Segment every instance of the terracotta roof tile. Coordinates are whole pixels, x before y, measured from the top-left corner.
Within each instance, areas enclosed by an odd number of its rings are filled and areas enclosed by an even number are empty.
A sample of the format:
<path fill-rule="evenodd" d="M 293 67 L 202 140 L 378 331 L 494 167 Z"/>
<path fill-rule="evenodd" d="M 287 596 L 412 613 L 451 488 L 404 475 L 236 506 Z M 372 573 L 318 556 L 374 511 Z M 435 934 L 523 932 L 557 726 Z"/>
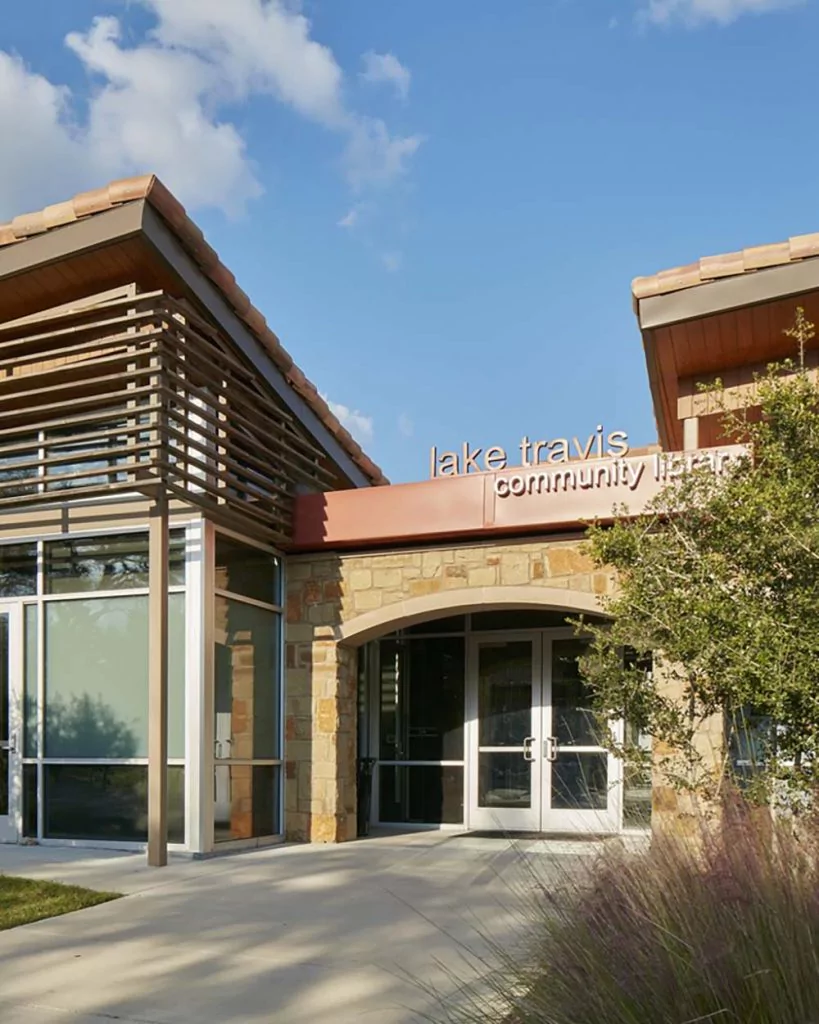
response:
<path fill-rule="evenodd" d="M 382 471 L 366 454 L 333 414 L 317 389 L 294 363 L 263 316 L 237 284 L 235 278 L 206 240 L 202 232 L 187 214 L 183 206 L 155 175 L 145 175 L 112 182 L 101 188 L 78 194 L 74 198 L 16 218 L 8 224 L 0 224 L 0 247 L 23 241 L 30 237 L 100 213 L 127 202 L 146 200 L 170 226 L 199 267 L 221 292 L 237 314 L 264 346 L 292 388 L 300 394 L 362 472 L 376 485 L 389 483 Z"/>
<path fill-rule="evenodd" d="M 804 259 L 819 256 L 819 232 L 791 237 L 783 242 L 747 248 L 740 251 L 702 258 L 695 263 L 686 266 L 663 271 L 653 275 L 635 278 L 632 283 L 632 294 L 636 311 L 639 300 L 705 284 L 721 278 L 755 272 L 766 268 L 785 265 Z"/>

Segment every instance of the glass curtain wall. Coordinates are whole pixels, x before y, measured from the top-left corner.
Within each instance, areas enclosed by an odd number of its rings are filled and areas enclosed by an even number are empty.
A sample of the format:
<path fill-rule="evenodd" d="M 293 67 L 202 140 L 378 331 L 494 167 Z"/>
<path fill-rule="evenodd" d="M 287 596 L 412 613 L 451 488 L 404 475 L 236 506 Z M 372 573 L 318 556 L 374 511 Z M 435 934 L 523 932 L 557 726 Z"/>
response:
<path fill-rule="evenodd" d="M 281 799 L 282 607 L 282 562 L 275 554 L 217 532 L 215 546 L 213 794 L 214 798 L 214 843 L 260 840 L 281 835 Z"/>
<path fill-rule="evenodd" d="M 457 824 L 464 820 L 465 641 L 463 617 L 439 620 L 406 630 L 400 636 L 387 638 L 374 644 L 378 716 L 378 819 L 386 823 L 430 823 Z"/>
<path fill-rule="evenodd" d="M 72 536 L 0 547 L 0 598 L 23 598 L 23 836 L 42 839 L 142 842 L 147 841 L 148 636 L 148 533 L 141 531 L 89 537 Z M 185 843 L 185 530 L 172 530 L 170 550 L 169 645 L 169 842 Z"/>

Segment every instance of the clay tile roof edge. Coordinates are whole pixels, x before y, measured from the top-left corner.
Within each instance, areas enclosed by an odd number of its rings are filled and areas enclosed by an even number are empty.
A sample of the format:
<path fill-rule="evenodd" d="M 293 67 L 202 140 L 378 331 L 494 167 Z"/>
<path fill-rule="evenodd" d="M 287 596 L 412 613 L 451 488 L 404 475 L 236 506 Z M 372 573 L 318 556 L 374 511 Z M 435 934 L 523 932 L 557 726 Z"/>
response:
<path fill-rule="evenodd" d="M 782 242 L 750 247 L 743 250 L 701 258 L 697 262 L 684 267 L 674 268 L 651 275 L 634 278 L 632 282 L 633 307 L 637 313 L 640 300 L 706 284 L 719 279 L 752 273 L 775 266 L 782 266 L 819 256 L 819 233 L 811 233 L 792 237 Z"/>
<path fill-rule="evenodd" d="M 362 473 L 376 486 L 390 483 L 382 471 L 365 453 L 334 415 L 316 388 L 294 364 L 263 316 L 237 284 L 233 275 L 206 241 L 202 232 L 190 218 L 182 205 L 155 174 L 140 176 L 114 181 L 103 187 L 75 195 L 72 199 L 15 217 L 10 223 L 0 224 L 0 248 L 14 244 L 126 203 L 141 200 L 147 201 L 174 231 L 198 267 L 221 292 L 232 308 L 261 343 L 295 392 L 300 395 Z"/>

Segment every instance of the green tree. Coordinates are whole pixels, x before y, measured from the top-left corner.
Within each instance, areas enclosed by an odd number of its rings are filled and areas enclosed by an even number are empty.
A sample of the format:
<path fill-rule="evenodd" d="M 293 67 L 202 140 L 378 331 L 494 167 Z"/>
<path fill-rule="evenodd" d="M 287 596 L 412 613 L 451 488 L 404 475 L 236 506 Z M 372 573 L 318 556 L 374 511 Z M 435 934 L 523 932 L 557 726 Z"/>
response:
<path fill-rule="evenodd" d="M 719 475 L 702 466 L 667 485 L 645 516 L 590 527 L 589 546 L 596 563 L 615 568 L 620 587 L 607 603 L 610 625 L 590 628 L 594 639 L 582 666 L 604 717 L 623 718 L 631 725 L 616 751 L 632 763 L 642 755 L 629 739 L 638 728 L 658 740 L 662 767 L 673 785 L 699 788 L 723 783 L 724 772 L 714 771 L 696 738 L 711 715 L 722 714 L 749 759 L 756 761 L 753 786 L 768 796 L 772 782 L 783 778 L 804 786 L 814 782 L 819 736 L 819 394 L 805 359 L 805 346 L 813 336 L 813 327 L 798 308 L 794 326 L 786 332 L 798 344 L 798 360 L 772 365 L 756 379 L 754 398 L 744 407 L 730 409 L 720 381 L 708 389 L 721 412 L 725 441 L 746 444 L 747 455 Z"/>

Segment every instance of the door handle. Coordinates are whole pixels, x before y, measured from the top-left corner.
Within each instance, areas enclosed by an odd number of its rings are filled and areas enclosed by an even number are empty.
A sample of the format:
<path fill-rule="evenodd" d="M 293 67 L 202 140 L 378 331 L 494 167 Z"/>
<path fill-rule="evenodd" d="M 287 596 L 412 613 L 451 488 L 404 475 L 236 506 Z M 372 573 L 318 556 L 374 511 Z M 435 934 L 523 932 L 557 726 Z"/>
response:
<path fill-rule="evenodd" d="M 533 749 L 533 744 L 536 737 L 530 736 L 524 739 L 523 744 L 523 757 L 525 761 L 531 762 L 535 760 Z"/>
<path fill-rule="evenodd" d="M 18 752 L 17 737 L 17 732 L 12 732 L 9 736 L 8 745 L 8 749 L 11 754 L 15 754 Z"/>
<path fill-rule="evenodd" d="M 547 737 L 544 742 L 544 755 L 546 760 L 553 763 L 557 760 L 558 750 L 558 743 L 556 737 L 552 736 L 553 737 Z"/>

